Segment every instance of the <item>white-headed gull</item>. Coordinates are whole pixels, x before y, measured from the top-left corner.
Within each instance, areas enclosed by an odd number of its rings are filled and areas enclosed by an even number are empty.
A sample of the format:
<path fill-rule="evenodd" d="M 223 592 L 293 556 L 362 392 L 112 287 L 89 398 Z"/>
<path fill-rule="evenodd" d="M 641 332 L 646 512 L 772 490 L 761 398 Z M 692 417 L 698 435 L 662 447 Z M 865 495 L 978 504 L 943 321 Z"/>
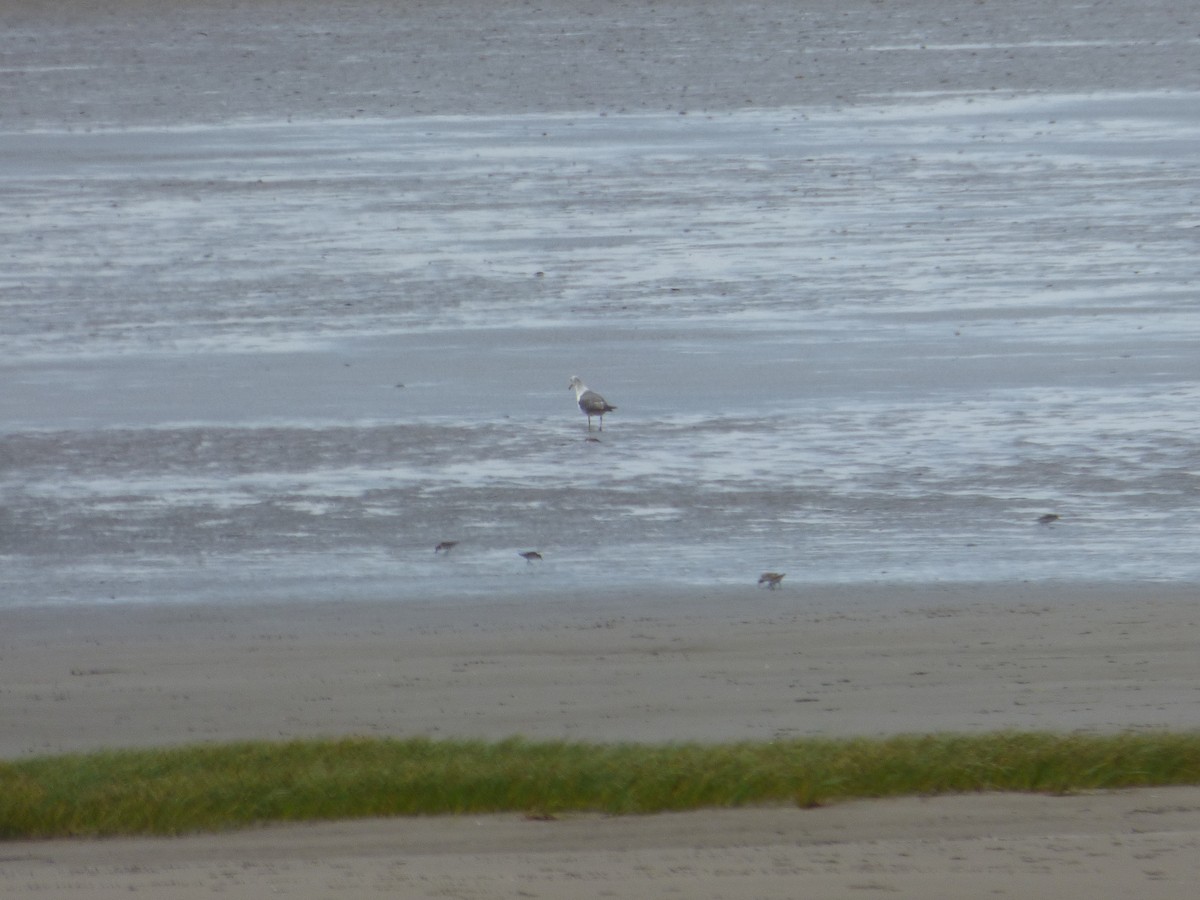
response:
<path fill-rule="evenodd" d="M 603 431 L 603 416 L 608 412 L 612 411 L 617 408 L 609 404 L 602 396 L 588 388 L 578 376 L 572 376 L 569 383 L 569 389 L 574 389 L 579 407 L 588 419 L 588 429 L 591 430 L 591 420 L 593 416 L 599 417 L 599 430 Z"/>

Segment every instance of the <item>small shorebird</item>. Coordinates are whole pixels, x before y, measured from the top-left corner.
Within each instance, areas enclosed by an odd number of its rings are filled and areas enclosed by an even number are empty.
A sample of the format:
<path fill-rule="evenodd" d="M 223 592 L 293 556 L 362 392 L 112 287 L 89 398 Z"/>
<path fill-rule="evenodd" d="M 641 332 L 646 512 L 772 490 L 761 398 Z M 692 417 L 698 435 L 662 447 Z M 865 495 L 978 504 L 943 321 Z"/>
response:
<path fill-rule="evenodd" d="M 1049 525 L 1060 520 L 1060 515 L 1051 513 L 1041 515 L 1037 520 L 1037 523 L 1043 525 Z"/>
<path fill-rule="evenodd" d="M 458 545 L 459 541 L 440 541 L 435 547 L 435 554 L 444 552 L 448 554 L 454 547 Z"/>
<path fill-rule="evenodd" d="M 765 572 L 759 577 L 758 582 L 759 586 L 765 584 L 772 591 L 780 585 L 785 576 L 785 573 Z"/>
<path fill-rule="evenodd" d="M 569 382 L 569 389 L 575 390 L 578 406 L 588 419 L 588 430 L 591 431 L 591 420 L 593 416 L 599 417 L 599 430 L 603 431 L 603 416 L 608 412 L 614 411 L 616 407 L 609 404 L 602 396 L 588 388 L 578 376 L 572 376 Z"/>
<path fill-rule="evenodd" d="M 519 555 L 526 560 L 527 564 L 532 564 L 535 560 L 540 561 L 544 558 L 542 556 L 538 551 L 527 551 L 519 553 Z"/>

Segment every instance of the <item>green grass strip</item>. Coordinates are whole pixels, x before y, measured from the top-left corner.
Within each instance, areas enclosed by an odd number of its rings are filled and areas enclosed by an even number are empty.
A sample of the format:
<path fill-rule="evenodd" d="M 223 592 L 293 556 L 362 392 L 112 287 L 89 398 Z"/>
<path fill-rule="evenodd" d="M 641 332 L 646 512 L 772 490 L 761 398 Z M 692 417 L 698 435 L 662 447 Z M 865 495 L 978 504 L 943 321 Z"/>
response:
<path fill-rule="evenodd" d="M 506 812 L 549 814 L 578 811 L 630 814 L 779 803 L 815 806 L 845 799 L 990 791 L 1054 792 L 1200 783 L 1200 733 L 1129 733 L 1110 736 L 1000 733 L 984 735 L 903 736 L 885 739 L 808 740 L 721 744 L 595 744 L 509 740 L 498 742 L 360 739 L 259 742 L 57 756 L 0 763 L 0 838 L 158 834 L 221 830 L 272 822 L 371 817 Z"/>

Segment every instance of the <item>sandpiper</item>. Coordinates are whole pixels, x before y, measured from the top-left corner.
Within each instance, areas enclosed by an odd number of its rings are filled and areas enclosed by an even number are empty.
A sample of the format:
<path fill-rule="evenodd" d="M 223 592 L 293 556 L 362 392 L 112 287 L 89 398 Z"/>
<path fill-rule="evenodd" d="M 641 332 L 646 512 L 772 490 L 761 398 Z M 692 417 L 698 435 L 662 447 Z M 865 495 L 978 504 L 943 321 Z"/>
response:
<path fill-rule="evenodd" d="M 588 419 L 588 430 L 591 431 L 591 418 L 596 415 L 599 419 L 599 430 L 603 431 L 603 415 L 608 412 L 613 411 L 617 408 L 609 404 L 602 396 L 588 388 L 577 375 L 570 378 L 569 389 L 575 390 L 578 406 Z"/>
<path fill-rule="evenodd" d="M 1037 520 L 1038 524 L 1045 525 L 1049 525 L 1060 520 L 1060 515 L 1058 514 L 1049 513 L 1041 515 Z"/>
<path fill-rule="evenodd" d="M 542 555 L 537 551 L 527 551 L 519 553 L 519 555 L 526 560 L 527 564 L 532 564 L 535 560 L 540 561 L 543 559 Z"/>
<path fill-rule="evenodd" d="M 780 585 L 785 576 L 785 573 L 769 572 L 764 572 L 757 581 L 759 585 L 766 585 L 768 589 L 773 590 Z"/>
<path fill-rule="evenodd" d="M 444 552 L 448 554 L 454 547 L 458 545 L 459 541 L 440 541 L 435 547 L 435 554 Z"/>

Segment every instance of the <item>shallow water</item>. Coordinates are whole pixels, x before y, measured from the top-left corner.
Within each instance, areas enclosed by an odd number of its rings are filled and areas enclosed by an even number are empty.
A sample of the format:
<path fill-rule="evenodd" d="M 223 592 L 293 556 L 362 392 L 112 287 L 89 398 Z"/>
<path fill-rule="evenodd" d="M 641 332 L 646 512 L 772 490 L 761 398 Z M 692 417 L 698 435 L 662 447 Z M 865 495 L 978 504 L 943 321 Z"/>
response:
<path fill-rule="evenodd" d="M 876 108 L 759 110 L 715 115 L 476 116 L 344 121 L 241 122 L 226 126 L 6 134 L 0 146 L 2 289 L 0 586 L 5 603 L 283 597 L 432 597 L 625 584 L 752 584 L 764 568 L 787 572 L 786 582 L 1198 579 L 1200 442 L 1195 261 L 1200 244 L 1198 95 L 902 96 Z M 566 382 L 576 372 L 620 408 L 590 438 Z M 448 557 L 432 550 L 448 538 L 461 543 Z M 530 548 L 546 558 L 529 566 L 516 553 Z"/>

